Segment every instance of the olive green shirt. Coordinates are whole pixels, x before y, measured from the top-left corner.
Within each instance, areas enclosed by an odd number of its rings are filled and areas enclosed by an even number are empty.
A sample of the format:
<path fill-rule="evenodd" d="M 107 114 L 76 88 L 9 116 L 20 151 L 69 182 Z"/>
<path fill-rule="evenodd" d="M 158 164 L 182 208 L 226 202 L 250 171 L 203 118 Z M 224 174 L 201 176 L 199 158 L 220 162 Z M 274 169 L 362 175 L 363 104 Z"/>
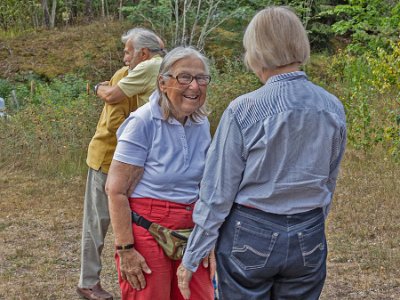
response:
<path fill-rule="evenodd" d="M 107 174 L 110 166 L 117 143 L 116 132 L 119 127 L 132 111 L 136 110 L 140 106 L 147 102 L 151 94 L 155 89 L 156 85 L 156 79 L 158 75 L 160 66 L 162 59 L 158 54 L 150 59 L 140 63 L 131 71 L 128 67 L 124 67 L 117 71 L 111 79 L 109 84 L 113 86 L 117 84 L 128 97 L 116 104 L 105 104 L 97 125 L 96 131 L 88 147 L 87 163 L 89 167 L 95 170 L 100 170 Z"/>
<path fill-rule="evenodd" d="M 86 161 L 89 167 L 95 170 L 101 169 L 102 172 L 107 173 L 114 153 L 117 142 L 116 137 L 116 131 L 129 114 L 137 108 L 136 97 L 129 97 L 131 98 L 126 98 L 118 104 L 112 105 L 106 103 L 103 108 L 102 112 L 97 125 L 96 131 L 89 145 L 87 159 Z M 115 85 L 124 77 L 128 75 L 128 67 L 123 67 L 117 71 L 111 79 L 109 85 Z"/>
<path fill-rule="evenodd" d="M 156 55 L 155 56 L 138 64 L 135 68 L 129 71 L 128 75 L 119 81 L 118 85 L 125 95 L 129 97 L 135 96 L 137 100 L 137 106 L 139 107 L 148 102 L 148 100 L 152 92 L 154 91 L 157 78 L 162 60 L 162 56 Z"/>

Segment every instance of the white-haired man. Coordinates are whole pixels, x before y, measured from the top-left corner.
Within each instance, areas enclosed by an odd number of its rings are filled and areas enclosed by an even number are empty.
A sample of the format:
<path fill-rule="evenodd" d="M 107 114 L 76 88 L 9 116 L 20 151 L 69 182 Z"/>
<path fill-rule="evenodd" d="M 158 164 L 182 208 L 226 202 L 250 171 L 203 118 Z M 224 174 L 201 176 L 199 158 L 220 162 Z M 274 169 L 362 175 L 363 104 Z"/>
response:
<path fill-rule="evenodd" d="M 125 44 L 124 53 L 124 62 L 126 66 L 118 70 L 110 80 L 97 84 L 95 88 L 95 95 L 106 101 L 94 135 L 88 147 L 87 163 L 89 167 L 85 196 L 81 252 L 81 270 L 79 284 L 77 290 L 78 294 L 88 300 L 112 300 L 113 296 L 101 287 L 100 280 L 100 273 L 102 269 L 101 254 L 104 245 L 104 241 L 110 221 L 107 196 L 105 192 L 105 184 L 108 172 L 117 142 L 116 131 L 129 114 L 137 108 L 145 103 L 155 88 L 157 76 L 164 52 L 164 45 L 161 39 L 152 31 L 142 28 L 134 28 L 123 35 L 121 40 Z"/>

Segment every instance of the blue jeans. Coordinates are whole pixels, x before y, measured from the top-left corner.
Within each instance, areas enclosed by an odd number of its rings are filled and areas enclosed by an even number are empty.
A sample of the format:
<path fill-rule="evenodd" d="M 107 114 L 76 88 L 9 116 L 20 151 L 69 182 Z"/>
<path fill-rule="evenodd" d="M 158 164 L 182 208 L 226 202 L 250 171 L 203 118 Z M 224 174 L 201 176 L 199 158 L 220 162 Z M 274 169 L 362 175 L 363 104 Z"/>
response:
<path fill-rule="evenodd" d="M 325 236 L 324 216 L 321 208 L 307 212 L 291 215 L 280 215 L 268 213 L 255 209 L 235 204 L 220 230 L 219 237 L 216 247 L 218 282 L 219 299 L 232 300 L 236 299 L 257 300 L 313 300 L 319 298 L 325 281 L 327 248 Z"/>

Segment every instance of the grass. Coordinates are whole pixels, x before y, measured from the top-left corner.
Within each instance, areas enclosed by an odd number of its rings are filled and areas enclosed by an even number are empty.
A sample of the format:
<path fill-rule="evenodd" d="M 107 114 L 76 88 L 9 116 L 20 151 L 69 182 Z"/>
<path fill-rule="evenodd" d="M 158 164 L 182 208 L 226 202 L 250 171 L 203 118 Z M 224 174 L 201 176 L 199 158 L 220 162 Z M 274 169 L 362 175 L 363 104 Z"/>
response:
<path fill-rule="evenodd" d="M 400 168 L 387 158 L 382 150 L 376 149 L 373 154 L 366 156 L 351 150 L 347 151 L 340 177 L 332 211 L 329 217 L 327 228 L 330 251 L 328 258 L 329 273 L 328 278 L 328 287 L 325 291 L 325 299 L 396 299 L 400 293 L 400 238 L 398 234 L 400 227 L 400 206 L 398 202 L 400 187 L 397 182 L 400 175 Z"/>
<path fill-rule="evenodd" d="M 81 228 L 85 179 L 83 175 L 66 178 L 51 177 L 7 167 L 0 169 L 0 239 L 2 246 L 0 250 L 0 299 L 79 299 L 75 291 L 79 277 Z M 400 206 L 398 201 L 400 168 L 385 157 L 384 152 L 377 149 L 367 157 L 354 150 L 348 150 L 343 163 L 332 210 L 328 219 L 327 229 L 329 249 L 327 281 L 321 299 L 367 299 L 372 300 L 397 299 L 400 292 L 400 237 L 398 233 L 400 229 Z M 119 291 L 113 259 L 113 237 L 111 231 L 106 240 L 104 255 L 103 285 L 119 299 Z"/>
<path fill-rule="evenodd" d="M 9 82 L 0 82 L 0 89 L 6 95 L 14 88 L 25 107 L 13 115 L 13 121 L 0 123 L 0 144 L 0 299 L 79 299 L 75 291 L 79 278 L 81 229 L 86 167 L 84 161 L 87 144 L 92 136 L 102 105 L 96 98 L 84 96 L 88 79 L 91 83 L 107 79 L 121 64 L 122 45 L 119 39 L 121 33 L 134 25 L 116 22 L 107 24 L 100 23 L 54 32 L 38 32 L 28 36 L 33 42 L 26 46 L 26 34 L 0 38 L 0 77 L 14 79 Z M 387 150 L 381 149 L 373 143 L 367 152 L 347 150 L 327 227 L 329 248 L 327 281 L 321 299 L 363 299 L 374 300 L 397 299 L 400 294 L 400 205 L 398 201 L 400 169 L 387 155 Z M 223 70 L 214 70 L 209 100 L 213 110 L 210 120 L 214 131 L 220 115 L 231 99 L 260 85 L 255 76 L 242 70 L 241 60 L 223 60 Z M 328 77 L 331 59 L 317 55 L 306 70 L 312 79 L 326 87 L 344 101 L 350 101 L 348 119 L 355 114 L 356 120 L 352 134 L 363 128 L 364 121 L 371 116 L 365 113 L 358 117 L 357 97 L 349 98 L 354 84 L 346 88 L 342 81 L 341 68 Z M 372 129 L 382 128 L 393 135 L 388 142 L 379 144 L 386 148 L 398 140 L 398 127 L 394 122 L 398 89 L 394 88 L 393 94 L 371 95 L 369 90 L 357 91 L 356 96 L 369 97 L 371 108 Z M 106 240 L 104 252 L 103 286 L 118 296 L 119 292 L 113 258 L 113 236 L 111 231 Z M 14 86 L 14 82 L 26 82 L 36 79 L 36 93 L 31 93 L 27 84 Z M 55 76 L 61 80 L 44 85 Z M 64 74 L 72 72 L 76 76 L 71 79 Z M 356 72 L 347 76 L 361 73 L 357 65 Z M 54 63 L 56 58 L 64 63 Z M 350 61 L 343 59 L 347 66 Z"/>

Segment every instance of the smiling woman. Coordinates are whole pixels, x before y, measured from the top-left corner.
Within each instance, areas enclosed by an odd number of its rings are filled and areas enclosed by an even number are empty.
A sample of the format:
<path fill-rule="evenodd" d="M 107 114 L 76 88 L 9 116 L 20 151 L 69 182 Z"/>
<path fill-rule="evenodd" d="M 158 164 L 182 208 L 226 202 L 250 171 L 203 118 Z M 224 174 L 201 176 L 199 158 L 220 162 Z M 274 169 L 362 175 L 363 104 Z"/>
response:
<path fill-rule="evenodd" d="M 176 276 L 177 269 L 181 261 L 165 254 L 163 250 L 147 229 L 132 223 L 131 211 L 148 220 L 173 230 L 190 229 L 194 226 L 192 215 L 194 204 L 197 200 L 207 152 L 211 140 L 209 123 L 207 118 L 206 99 L 207 86 L 210 81 L 209 70 L 206 57 L 193 48 L 178 47 L 169 52 L 162 62 L 157 80 L 157 90 L 152 95 L 149 102 L 134 112 L 121 126 L 117 133 L 118 143 L 108 176 L 106 188 L 109 197 L 110 215 L 115 237 L 117 253 L 116 257 L 122 300 L 135 299 L 182 300 Z M 193 300 L 213 300 L 213 287 L 211 279 L 215 270 L 215 261 L 211 253 L 210 260 L 206 257 L 203 263 L 193 275 L 191 285 Z"/>
<path fill-rule="evenodd" d="M 161 97 L 161 106 L 164 111 L 164 115 L 167 119 L 171 114 L 177 120 L 183 124 L 188 117 L 195 121 L 202 118 L 208 114 L 205 106 L 207 87 L 211 79 L 207 61 L 205 57 L 201 55 L 195 50 L 191 48 L 178 47 L 174 50 L 173 55 L 167 55 L 163 61 L 160 68 L 160 75 L 158 81 L 158 87 Z"/>

